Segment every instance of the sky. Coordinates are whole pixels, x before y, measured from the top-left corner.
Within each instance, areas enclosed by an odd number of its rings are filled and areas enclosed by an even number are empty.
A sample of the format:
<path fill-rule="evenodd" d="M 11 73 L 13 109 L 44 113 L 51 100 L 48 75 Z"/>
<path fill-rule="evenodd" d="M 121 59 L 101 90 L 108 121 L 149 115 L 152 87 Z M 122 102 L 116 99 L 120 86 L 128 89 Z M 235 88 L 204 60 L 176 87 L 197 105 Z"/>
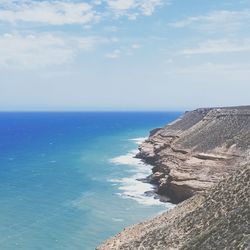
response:
<path fill-rule="evenodd" d="M 149 110 L 188 110 L 200 107 L 246 105 L 250 104 L 250 0 L 99 0 L 39 0 L 0 0 L 0 111 L 58 111 L 76 111 Z"/>

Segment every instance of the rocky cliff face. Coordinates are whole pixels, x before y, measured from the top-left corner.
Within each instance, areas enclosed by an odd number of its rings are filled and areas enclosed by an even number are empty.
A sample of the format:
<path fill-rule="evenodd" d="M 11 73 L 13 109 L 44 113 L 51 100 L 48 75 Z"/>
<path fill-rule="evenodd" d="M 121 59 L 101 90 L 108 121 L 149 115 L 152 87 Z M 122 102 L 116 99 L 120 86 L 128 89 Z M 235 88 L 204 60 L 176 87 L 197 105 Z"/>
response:
<path fill-rule="evenodd" d="M 153 219 L 125 229 L 120 233 L 106 242 L 101 246 L 96 249 L 100 250 L 133 250 L 137 249 L 144 250 L 183 249 L 187 250 L 214 249 L 250 249 L 250 209 L 249 205 L 250 189 L 250 165 L 245 165 L 231 172 L 229 176 L 218 183 L 209 191 L 198 194 L 178 205 L 173 209 Z"/>
<path fill-rule="evenodd" d="M 139 147 L 140 153 L 136 156 L 144 160 L 144 161 L 153 165 L 153 174 L 147 179 L 158 186 L 158 193 L 167 197 L 174 203 L 180 202 L 192 196 L 197 193 L 201 193 L 209 188 L 216 183 L 227 173 L 229 173 L 238 166 L 237 163 L 246 161 L 250 151 L 250 105 L 243 107 L 199 109 L 190 112 L 186 112 L 181 118 L 163 128 L 151 131 L 150 137 Z"/>
<path fill-rule="evenodd" d="M 177 203 L 184 201 L 171 210 L 155 218 L 131 227 L 124 229 L 121 233 L 105 242 L 98 250 L 130 250 L 139 249 L 144 250 L 181 249 L 185 250 L 216 249 L 250 249 L 250 157 L 250 106 L 243 107 L 200 109 L 186 113 L 179 119 L 165 127 L 151 131 L 150 137 L 140 146 L 140 152 L 137 157 L 141 158 L 146 162 L 154 165 L 152 175 L 148 178 L 150 182 L 158 185 L 158 193 L 165 195 Z"/>

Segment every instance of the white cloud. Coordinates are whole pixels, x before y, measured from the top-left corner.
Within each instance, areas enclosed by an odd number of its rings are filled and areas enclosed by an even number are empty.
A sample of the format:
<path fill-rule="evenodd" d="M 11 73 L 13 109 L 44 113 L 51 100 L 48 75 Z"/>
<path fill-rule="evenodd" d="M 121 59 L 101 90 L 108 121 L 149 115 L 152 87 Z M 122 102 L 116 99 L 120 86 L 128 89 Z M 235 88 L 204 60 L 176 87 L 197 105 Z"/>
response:
<path fill-rule="evenodd" d="M 109 7 L 114 10 L 117 11 L 123 11 L 133 8 L 135 8 L 136 4 L 135 6 L 135 1 L 133 0 L 108 0 L 107 2 Z"/>
<path fill-rule="evenodd" d="M 134 55 L 134 51 L 139 49 L 140 47 L 141 49 L 141 45 L 139 44 L 135 43 L 129 46 L 130 47 L 125 46 L 119 49 L 115 49 L 111 52 L 106 54 L 105 56 L 106 58 L 115 59 L 119 58 L 123 55 L 131 56 Z M 110 41 L 111 42 L 113 42 L 112 38 Z"/>
<path fill-rule="evenodd" d="M 168 3 L 168 1 L 158 0 L 107 0 L 107 2 L 108 6 L 115 15 L 117 17 L 122 16 L 126 16 L 130 19 L 132 20 L 136 19 L 139 15 L 143 15 L 148 16 L 152 15 L 157 7 L 161 6 Z"/>
<path fill-rule="evenodd" d="M 205 80 L 207 78 L 204 76 L 210 77 L 214 77 L 218 75 L 223 76 L 233 77 L 239 80 L 244 78 L 244 80 L 248 80 L 250 75 L 250 63 L 217 63 L 207 62 L 209 63 L 205 63 L 194 65 L 184 67 L 180 67 L 174 68 L 174 69 L 167 72 L 167 74 L 178 75 L 200 75 L 204 77 Z"/>
<path fill-rule="evenodd" d="M 87 3 L 72 3 L 65 1 L 55 1 L 51 2 L 47 1 L 34 1 L 28 0 L 26 1 L 16 1 L 4 2 L 0 3 L 0 8 L 2 4 L 2 8 L 0 10 L 0 20 L 8 22 L 13 23 L 20 21 L 29 22 L 36 22 L 47 23 L 52 25 L 75 24 L 84 24 L 96 22 L 100 19 L 99 13 L 98 15 L 96 11 L 94 11 L 91 5 Z"/>
<path fill-rule="evenodd" d="M 116 59 L 120 57 L 121 55 L 121 50 L 117 49 L 115 50 L 112 51 L 112 52 L 105 55 L 106 57 L 112 59 Z"/>
<path fill-rule="evenodd" d="M 117 30 L 119 30 L 117 26 L 106 26 L 105 28 L 104 26 L 104 31 L 109 32 L 113 32 L 114 33 L 119 31 Z"/>
<path fill-rule="evenodd" d="M 171 58 L 167 59 L 163 61 L 168 64 L 171 64 L 175 61 Z"/>
<path fill-rule="evenodd" d="M 232 31 L 245 28 L 246 26 L 250 21 L 250 9 L 245 9 L 247 10 L 237 11 L 231 11 L 225 10 L 215 11 L 208 13 L 205 15 L 194 16 L 186 18 L 186 19 L 175 22 L 169 23 L 169 26 L 176 28 L 192 28 L 210 32 L 219 32 Z"/>
<path fill-rule="evenodd" d="M 59 65 L 67 63 L 71 63 L 77 55 L 79 53 L 82 51 L 88 51 L 92 49 L 97 43 L 103 42 L 101 38 L 89 37 L 73 37 L 69 38 L 57 36 L 50 34 L 29 35 L 11 34 L 5 34 L 0 37 L 0 68 L 32 69 L 35 69 L 52 65 Z"/>
<path fill-rule="evenodd" d="M 163 1 L 159 0 L 149 0 L 147 1 L 142 1 L 140 5 L 143 13 L 148 16 L 152 15 L 156 8 L 157 7 L 163 5 Z"/>
<path fill-rule="evenodd" d="M 141 48 L 141 45 L 139 44 L 132 44 L 131 47 L 133 49 L 137 49 Z"/>
<path fill-rule="evenodd" d="M 140 15 L 151 16 L 157 7 L 165 4 L 163 0 L 101 0 L 93 1 L 90 3 L 84 2 L 72 2 L 65 0 L 61 1 L 57 0 L 53 1 L 18 0 L 2 0 L 0 3 L 0 21 L 12 23 L 16 23 L 20 21 L 27 22 L 31 22 L 46 23 L 52 25 L 78 24 L 82 24 L 84 25 L 97 23 L 103 18 L 109 18 L 125 16 L 129 19 L 135 19 Z M 103 11 L 100 11 L 101 7 Z"/>
<path fill-rule="evenodd" d="M 242 52 L 250 52 L 250 39 L 247 39 L 239 41 L 231 41 L 227 39 L 222 39 L 220 40 L 211 40 L 201 43 L 195 48 L 191 48 L 185 49 L 180 52 L 180 54 L 188 55 L 203 54 L 212 54 L 223 53 Z"/>

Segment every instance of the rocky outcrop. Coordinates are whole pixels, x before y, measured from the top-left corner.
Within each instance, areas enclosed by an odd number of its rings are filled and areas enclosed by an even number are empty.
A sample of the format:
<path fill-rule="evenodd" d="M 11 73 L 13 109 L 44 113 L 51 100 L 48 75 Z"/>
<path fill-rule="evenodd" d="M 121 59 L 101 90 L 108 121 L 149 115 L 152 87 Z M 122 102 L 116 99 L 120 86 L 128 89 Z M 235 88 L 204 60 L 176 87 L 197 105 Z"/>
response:
<path fill-rule="evenodd" d="M 158 185 L 158 194 L 167 196 L 172 202 L 177 203 L 182 201 L 192 196 L 197 193 L 202 193 L 220 180 L 224 174 L 230 172 L 237 167 L 237 163 L 246 161 L 250 151 L 250 105 L 244 107 L 216 108 L 198 109 L 190 112 L 186 112 L 181 118 L 161 129 L 156 129 L 151 132 L 149 138 L 139 147 L 140 153 L 136 156 L 153 165 L 153 174 L 148 178 L 150 182 Z"/>
<path fill-rule="evenodd" d="M 103 245 L 97 248 L 99 250 L 133 250 L 137 249 L 144 250 L 183 249 L 181 250 L 220 249 L 250 249 L 250 209 L 249 205 L 250 191 L 250 165 L 245 165 L 233 171 L 225 178 L 216 185 L 209 191 L 198 194 L 191 198 L 181 203 L 171 210 L 155 218 L 131 227 L 124 229 L 121 233 L 105 242 Z"/>
<path fill-rule="evenodd" d="M 180 249 L 184 250 L 217 249 L 250 249 L 250 163 L 250 106 L 242 107 L 199 109 L 186 113 L 179 119 L 163 128 L 152 130 L 149 137 L 140 147 L 140 153 L 136 156 L 153 165 L 153 174 L 146 179 L 152 183 L 157 185 L 159 194 L 167 196 L 172 202 L 181 203 L 172 209 L 148 221 L 129 227 L 97 248 L 97 250 L 132 250 L 136 249 L 145 250 Z"/>

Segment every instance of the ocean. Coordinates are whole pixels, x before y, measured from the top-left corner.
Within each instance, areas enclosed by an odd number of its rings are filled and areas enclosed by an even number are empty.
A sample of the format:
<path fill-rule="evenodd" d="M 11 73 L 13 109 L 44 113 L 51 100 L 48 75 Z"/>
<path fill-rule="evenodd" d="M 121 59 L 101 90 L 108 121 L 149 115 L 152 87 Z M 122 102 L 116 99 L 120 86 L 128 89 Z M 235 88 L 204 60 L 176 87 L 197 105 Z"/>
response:
<path fill-rule="evenodd" d="M 108 112 L 48 113 L 44 112 L 38 113 L 18 113 L 13 112 L 9 113 L 0 113 L 0 250 L 92 250 L 106 239 L 122 230 L 126 226 L 140 222 L 172 207 L 171 203 L 162 203 L 152 197 L 148 197 L 143 193 L 152 189 L 151 185 L 135 180 L 151 174 L 151 166 L 146 166 L 139 160 L 134 158 L 139 143 L 148 135 L 150 130 L 157 127 L 161 127 L 177 118 L 181 113 L 153 112 Z"/>

